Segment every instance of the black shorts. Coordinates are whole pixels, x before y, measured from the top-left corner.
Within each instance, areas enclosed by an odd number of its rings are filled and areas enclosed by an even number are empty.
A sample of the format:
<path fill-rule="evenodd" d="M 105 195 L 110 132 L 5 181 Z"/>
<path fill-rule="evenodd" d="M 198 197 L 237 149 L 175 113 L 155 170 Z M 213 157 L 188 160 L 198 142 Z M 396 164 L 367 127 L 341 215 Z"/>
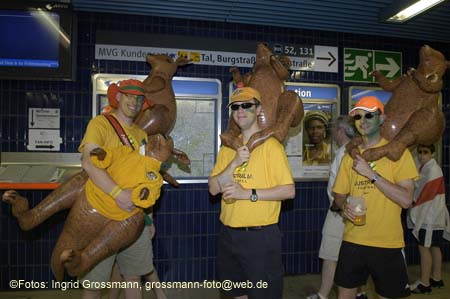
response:
<path fill-rule="evenodd" d="M 432 230 L 420 229 L 419 232 L 419 236 L 418 234 L 419 239 L 418 241 L 421 246 L 428 247 L 440 247 L 442 243 L 443 239 L 443 230 Z"/>
<path fill-rule="evenodd" d="M 376 294 L 388 298 L 402 298 L 410 295 L 406 265 L 404 256 L 401 248 L 396 249 L 365 246 L 343 241 L 341 247 L 334 282 L 341 287 L 351 289 L 364 285 L 367 281 L 369 275 L 371 275 L 374 282 Z"/>
<path fill-rule="evenodd" d="M 245 282 L 250 281 L 253 285 L 252 289 L 247 287 L 243 288 L 236 287 L 229 290 L 221 290 L 224 295 L 234 297 L 247 295 L 249 299 L 282 299 L 284 269 L 281 257 L 281 235 L 278 224 L 264 226 L 257 230 L 248 230 L 231 228 L 223 225 L 218 238 L 218 245 L 216 262 L 218 278 L 220 282 L 227 280 L 234 282 Z"/>

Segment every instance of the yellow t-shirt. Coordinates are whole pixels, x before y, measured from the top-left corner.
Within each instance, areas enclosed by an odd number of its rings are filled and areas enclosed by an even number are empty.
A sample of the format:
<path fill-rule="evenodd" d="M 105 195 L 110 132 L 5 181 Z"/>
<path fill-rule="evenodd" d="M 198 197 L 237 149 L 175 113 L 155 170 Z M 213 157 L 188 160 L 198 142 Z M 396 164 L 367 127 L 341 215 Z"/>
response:
<path fill-rule="evenodd" d="M 120 139 L 112 126 L 104 116 L 100 115 L 90 121 L 87 128 L 83 139 L 79 147 L 79 152 L 83 152 L 84 146 L 85 144 L 90 143 L 96 144 L 101 147 L 113 148 L 122 147 L 123 145 Z M 129 213 L 119 208 L 113 198 L 108 194 L 104 193 L 101 189 L 97 187 L 91 179 L 89 179 L 86 184 L 85 190 L 88 201 L 93 208 L 106 217 L 116 220 L 123 220 L 141 211 L 138 207 Z M 145 132 L 134 124 L 130 126 L 121 122 L 118 120 L 134 147 L 135 151 L 139 151 L 140 146 L 146 144 L 147 140 L 147 136 Z M 115 211 L 119 209 L 118 213 L 112 212 L 112 217 L 110 211 Z"/>
<path fill-rule="evenodd" d="M 152 206 L 159 197 L 161 187 L 163 182 L 159 173 L 161 162 L 151 157 L 140 155 L 137 151 L 133 151 L 130 147 L 122 145 L 121 147 L 110 149 L 103 148 L 107 151 L 106 157 L 103 161 L 99 161 L 95 156 L 93 163 L 95 166 L 106 169 L 111 178 L 118 184 L 121 189 L 132 189 L 132 196 L 136 194 L 136 202 L 133 200 L 136 206 L 140 206 L 146 208 Z M 129 213 L 123 210 L 115 204 L 114 199 L 100 189 L 89 179 L 86 189 L 87 193 L 89 189 L 89 201 L 95 203 L 97 211 L 109 219 L 120 221 L 125 219 L 133 215 L 143 209 L 138 208 Z M 150 193 L 146 200 L 140 200 L 139 193 L 142 187 L 148 188 Z"/>
<path fill-rule="evenodd" d="M 270 138 L 252 151 L 250 158 L 246 167 L 238 167 L 234 170 L 233 181 L 240 184 L 244 189 L 265 189 L 277 186 L 293 184 L 293 180 L 290 168 L 282 145 L 274 138 Z M 238 200 L 233 203 L 229 204 L 222 200 L 220 219 L 224 225 L 232 227 L 244 227 L 268 225 L 273 224 L 278 222 L 281 204 L 281 201 L 267 201 L 263 200 L 255 202 L 251 202 L 249 198 L 242 200 Z M 235 157 L 236 151 L 228 147 L 222 146 L 217 157 L 217 161 L 211 174 L 213 176 L 220 174 L 230 163 Z"/>
<path fill-rule="evenodd" d="M 348 153 L 343 157 L 333 189 L 333 192 L 340 194 L 348 194 L 351 196 L 361 196 L 365 198 L 366 208 L 366 224 L 361 226 L 355 226 L 351 221 L 346 220 L 343 240 L 353 243 L 362 245 L 385 248 L 401 248 L 405 246 L 401 218 L 401 214 L 402 208 L 397 204 L 388 198 L 365 177 L 357 173 L 353 168 L 353 160 Z M 394 162 L 385 157 L 373 162 L 376 172 L 385 179 L 395 184 L 401 181 L 409 179 L 417 180 L 418 173 L 410 151 L 406 149 L 401 157 L 398 161 Z M 388 142 L 383 138 L 375 147 L 382 146 Z"/>
<path fill-rule="evenodd" d="M 303 157 L 303 165 L 306 166 L 329 165 L 331 161 L 331 146 L 323 141 L 322 146 L 322 150 L 320 156 L 315 158 L 310 158 L 310 150 L 308 147 L 304 150 Z"/>

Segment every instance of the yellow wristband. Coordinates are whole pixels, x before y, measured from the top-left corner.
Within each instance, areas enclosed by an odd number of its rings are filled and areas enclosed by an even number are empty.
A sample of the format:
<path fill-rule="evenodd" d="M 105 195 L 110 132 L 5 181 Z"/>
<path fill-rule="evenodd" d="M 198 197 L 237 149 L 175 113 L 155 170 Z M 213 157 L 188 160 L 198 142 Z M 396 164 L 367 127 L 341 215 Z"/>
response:
<path fill-rule="evenodd" d="M 111 191 L 109 194 L 113 199 L 116 199 L 119 194 L 123 191 L 117 184 Z"/>

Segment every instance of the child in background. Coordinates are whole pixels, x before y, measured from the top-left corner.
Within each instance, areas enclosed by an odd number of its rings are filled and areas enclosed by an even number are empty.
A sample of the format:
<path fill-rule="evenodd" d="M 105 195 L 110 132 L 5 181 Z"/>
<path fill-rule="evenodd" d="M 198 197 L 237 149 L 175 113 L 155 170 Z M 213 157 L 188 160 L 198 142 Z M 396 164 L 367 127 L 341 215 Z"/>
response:
<path fill-rule="evenodd" d="M 441 278 L 442 256 L 440 245 L 443 238 L 450 240 L 450 219 L 445 200 L 445 184 L 442 170 L 434 158 L 435 149 L 434 145 L 418 145 L 417 150 L 419 165 L 419 170 L 420 178 L 416 183 L 416 187 L 414 195 L 414 203 L 408 214 L 408 227 L 413 229 L 412 232 L 419 243 L 419 250 L 421 261 L 421 278 L 410 286 L 411 292 L 421 294 L 430 294 L 433 288 L 442 288 L 444 284 Z"/>

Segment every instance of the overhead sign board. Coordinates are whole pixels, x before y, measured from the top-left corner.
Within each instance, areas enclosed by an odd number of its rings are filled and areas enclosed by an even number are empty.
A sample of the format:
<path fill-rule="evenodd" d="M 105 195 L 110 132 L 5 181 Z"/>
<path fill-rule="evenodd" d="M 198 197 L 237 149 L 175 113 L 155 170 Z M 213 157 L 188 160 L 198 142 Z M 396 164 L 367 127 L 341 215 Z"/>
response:
<path fill-rule="evenodd" d="M 364 49 L 344 48 L 344 81 L 349 82 L 364 82 L 371 83 L 375 82 L 375 78 L 370 75 L 372 71 L 377 70 L 381 72 L 387 79 L 391 80 L 401 76 L 402 64 L 402 52 L 381 51 Z"/>
<path fill-rule="evenodd" d="M 252 67 L 256 60 L 257 41 L 241 41 L 221 39 L 212 39 L 183 36 L 164 36 L 148 34 L 115 34 L 99 31 L 97 35 L 95 47 L 95 59 L 135 61 L 144 61 L 147 53 L 158 54 L 165 54 L 174 58 L 185 57 L 195 64 L 223 66 Z M 274 55 L 284 55 L 290 58 L 292 64 L 290 70 L 329 72 L 338 73 L 338 47 L 314 45 L 283 44 L 277 43 L 271 44 L 265 43 L 272 51 Z"/>
<path fill-rule="evenodd" d="M 165 54 L 175 59 L 181 56 L 191 60 L 192 63 L 203 65 L 230 66 L 245 67 L 251 68 L 256 60 L 256 54 L 252 53 L 227 52 L 195 49 L 169 48 L 147 47 L 140 47 L 115 45 L 95 44 L 95 59 L 135 61 L 143 61 L 147 53 L 158 54 Z M 313 46 L 315 56 L 288 56 L 292 63 L 290 70 L 316 71 L 325 72 L 338 72 L 338 63 L 337 61 L 338 47 Z"/>

